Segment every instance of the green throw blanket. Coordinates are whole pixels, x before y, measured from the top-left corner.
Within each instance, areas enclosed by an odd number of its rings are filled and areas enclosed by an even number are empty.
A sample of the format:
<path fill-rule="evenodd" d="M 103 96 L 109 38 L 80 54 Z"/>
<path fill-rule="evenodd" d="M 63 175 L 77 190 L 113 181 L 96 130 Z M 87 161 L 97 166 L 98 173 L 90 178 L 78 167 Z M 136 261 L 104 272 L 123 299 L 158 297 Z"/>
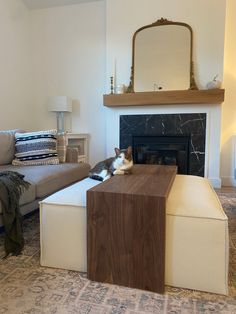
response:
<path fill-rule="evenodd" d="M 11 252 L 14 256 L 20 254 L 23 248 L 24 244 L 23 232 L 22 227 L 22 219 L 19 208 L 19 201 L 20 197 L 24 190 L 28 188 L 30 184 L 24 180 L 23 181 L 24 176 L 16 172 L 10 171 L 4 171 L 0 173 L 0 200 L 2 204 L 3 218 L 3 222 L 5 230 L 5 251 L 7 257 Z"/>

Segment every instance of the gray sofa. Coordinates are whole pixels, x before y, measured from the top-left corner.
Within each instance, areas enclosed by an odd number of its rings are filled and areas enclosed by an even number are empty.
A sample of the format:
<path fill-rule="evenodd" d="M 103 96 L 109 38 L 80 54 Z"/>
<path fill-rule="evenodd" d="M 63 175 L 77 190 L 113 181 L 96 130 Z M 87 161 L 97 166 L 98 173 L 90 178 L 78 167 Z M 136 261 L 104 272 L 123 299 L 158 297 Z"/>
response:
<path fill-rule="evenodd" d="M 13 166 L 11 163 L 14 157 L 15 137 L 15 132 L 20 130 L 10 130 L 8 131 L 0 131 L 0 172 L 6 170 L 19 172 L 25 176 L 24 179 L 30 183 L 30 188 L 23 193 L 20 199 L 20 210 L 23 216 L 24 215 L 38 208 L 38 202 L 53 193 L 63 188 L 88 176 L 90 168 L 89 164 L 83 163 L 61 163 L 57 165 L 20 166 Z M 0 228 L 3 224 L 2 217 L 2 212 L 1 201 L 0 203 Z"/>

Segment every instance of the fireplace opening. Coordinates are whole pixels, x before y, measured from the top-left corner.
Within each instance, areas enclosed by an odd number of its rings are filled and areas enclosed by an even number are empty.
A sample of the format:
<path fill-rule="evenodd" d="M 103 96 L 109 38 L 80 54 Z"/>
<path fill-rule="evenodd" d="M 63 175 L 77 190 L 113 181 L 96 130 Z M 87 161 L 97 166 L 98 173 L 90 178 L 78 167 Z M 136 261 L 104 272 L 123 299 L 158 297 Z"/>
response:
<path fill-rule="evenodd" d="M 147 136 L 138 136 L 132 135 L 133 145 L 133 153 L 134 163 L 139 164 L 147 164 L 170 165 L 177 165 L 179 174 L 189 174 L 190 152 L 190 146 L 191 136 L 185 135 L 184 136 L 180 135 L 169 136 L 165 135 L 163 136 L 159 135 L 157 136 L 153 135 Z"/>
<path fill-rule="evenodd" d="M 131 144 L 135 155 L 134 142 L 133 136 L 145 137 L 145 136 L 149 137 L 149 143 L 152 144 L 159 145 L 163 144 L 160 139 L 163 135 L 163 140 L 171 139 L 171 143 L 166 142 L 168 144 L 166 149 L 162 147 L 160 149 L 156 146 L 154 148 L 145 146 L 143 149 L 150 152 L 149 156 L 145 158 L 138 156 L 139 157 L 134 156 L 136 163 L 141 162 L 153 162 L 165 164 L 177 162 L 180 172 L 204 177 L 205 171 L 205 155 L 206 133 L 206 113 L 180 113 L 178 114 L 152 114 L 120 115 L 120 148 L 125 149 Z M 175 136 L 179 138 L 180 142 L 172 141 Z M 178 146 L 174 150 L 173 145 L 168 147 L 169 144 L 175 144 Z M 162 154 L 160 158 L 157 156 L 157 150 L 159 155 Z M 155 152 L 151 154 L 152 148 Z M 182 141 L 185 137 L 186 142 Z M 166 150 L 168 152 L 160 152 Z M 182 164 L 186 164 L 186 166 L 182 166 Z M 142 145 L 142 142 L 137 143 Z M 150 138 L 154 136 L 152 140 Z"/>

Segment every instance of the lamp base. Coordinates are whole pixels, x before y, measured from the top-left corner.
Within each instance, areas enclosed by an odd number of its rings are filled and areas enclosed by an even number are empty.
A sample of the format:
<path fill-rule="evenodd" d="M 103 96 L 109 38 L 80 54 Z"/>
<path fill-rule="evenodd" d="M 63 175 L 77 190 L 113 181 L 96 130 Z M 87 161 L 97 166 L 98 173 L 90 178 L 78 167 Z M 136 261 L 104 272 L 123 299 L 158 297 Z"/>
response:
<path fill-rule="evenodd" d="M 64 112 L 57 112 L 57 132 L 59 133 L 63 133 L 65 132 L 64 117 Z"/>

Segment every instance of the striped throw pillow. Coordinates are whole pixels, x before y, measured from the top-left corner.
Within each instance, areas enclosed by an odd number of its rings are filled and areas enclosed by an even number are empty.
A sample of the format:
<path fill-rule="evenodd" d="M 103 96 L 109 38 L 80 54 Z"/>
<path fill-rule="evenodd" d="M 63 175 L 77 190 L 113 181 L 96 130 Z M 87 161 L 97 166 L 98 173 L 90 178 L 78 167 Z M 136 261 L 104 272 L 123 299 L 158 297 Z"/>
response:
<path fill-rule="evenodd" d="M 57 140 L 56 136 L 57 130 L 45 130 L 47 131 L 42 131 L 26 133 L 15 133 L 15 157 L 11 164 L 16 165 L 39 165 L 54 164 L 58 164 L 59 162 L 57 151 Z"/>

